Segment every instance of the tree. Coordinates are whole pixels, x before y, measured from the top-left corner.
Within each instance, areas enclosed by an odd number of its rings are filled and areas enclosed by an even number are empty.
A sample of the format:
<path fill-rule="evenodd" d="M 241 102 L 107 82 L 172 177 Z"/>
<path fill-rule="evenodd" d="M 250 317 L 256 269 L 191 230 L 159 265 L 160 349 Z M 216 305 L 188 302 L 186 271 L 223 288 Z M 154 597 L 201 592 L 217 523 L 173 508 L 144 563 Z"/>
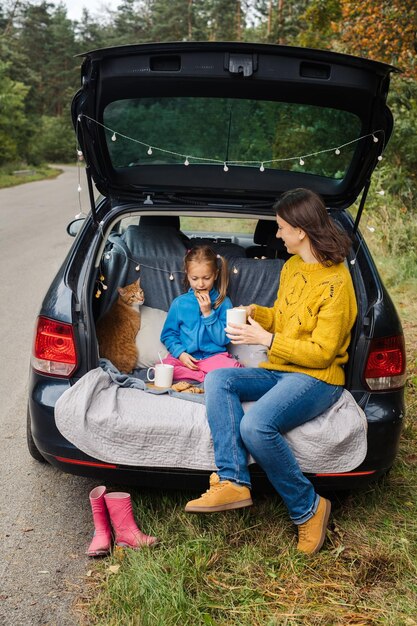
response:
<path fill-rule="evenodd" d="M 396 65 L 403 68 L 405 75 L 417 79 L 417 65 L 416 61 L 417 43 L 417 3 L 413 0 L 364 0 L 359 4 L 350 0 L 341 0 L 342 12 L 342 19 L 339 25 L 340 29 L 341 40 L 345 45 L 350 53 L 368 57 Z"/>
<path fill-rule="evenodd" d="M 65 7 L 61 4 L 57 7 L 45 1 L 38 5 L 26 5 L 23 9 L 19 34 L 19 42 L 21 50 L 26 57 L 33 73 L 30 98 L 31 112 L 40 115 L 62 115 L 63 105 L 68 96 L 68 89 L 73 90 L 78 83 L 78 69 L 79 63 L 74 58 L 76 51 L 75 38 L 72 21 L 68 20 Z"/>
<path fill-rule="evenodd" d="M 0 61 L 0 144 L 2 147 L 0 153 L 0 164 L 18 160 L 24 151 L 23 147 L 26 140 L 27 122 L 24 111 L 25 107 L 25 98 L 30 89 L 18 81 L 14 81 L 8 76 L 9 68 L 6 64 Z"/>

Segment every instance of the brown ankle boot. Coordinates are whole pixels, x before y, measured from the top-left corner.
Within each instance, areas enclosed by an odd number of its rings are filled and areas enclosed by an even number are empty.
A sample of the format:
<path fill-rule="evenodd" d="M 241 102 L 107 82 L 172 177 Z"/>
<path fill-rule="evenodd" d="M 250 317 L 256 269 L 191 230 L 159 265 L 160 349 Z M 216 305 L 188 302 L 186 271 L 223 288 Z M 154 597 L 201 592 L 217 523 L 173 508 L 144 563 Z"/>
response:
<path fill-rule="evenodd" d="M 212 473 L 210 477 L 210 487 L 200 498 L 188 502 L 185 508 L 185 512 L 198 513 L 209 513 L 230 510 L 247 507 L 252 505 L 251 493 L 248 487 L 236 484 L 228 480 L 221 480 L 216 473 Z"/>
<path fill-rule="evenodd" d="M 315 554 L 320 550 L 325 540 L 327 525 L 331 509 L 331 502 L 320 496 L 318 507 L 316 513 L 306 522 L 298 526 L 299 539 L 298 540 L 297 549 L 302 552 L 308 554 Z"/>

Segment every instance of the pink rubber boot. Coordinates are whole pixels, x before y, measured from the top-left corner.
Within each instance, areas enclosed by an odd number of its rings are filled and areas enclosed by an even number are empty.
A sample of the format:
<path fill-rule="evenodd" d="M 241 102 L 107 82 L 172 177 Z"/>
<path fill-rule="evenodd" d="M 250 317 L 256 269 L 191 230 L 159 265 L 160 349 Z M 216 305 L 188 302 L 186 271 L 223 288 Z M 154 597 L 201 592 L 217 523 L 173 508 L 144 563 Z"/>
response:
<path fill-rule="evenodd" d="M 91 491 L 89 495 L 95 529 L 93 538 L 86 552 L 87 556 L 103 556 L 110 553 L 112 540 L 110 523 L 104 496 L 107 487 L 102 486 L 98 486 Z"/>
<path fill-rule="evenodd" d="M 104 495 L 111 522 L 115 535 L 115 546 L 129 547 L 136 549 L 145 546 L 151 546 L 157 542 L 157 538 L 143 533 L 137 526 L 134 519 L 130 494 L 123 492 L 112 492 Z"/>

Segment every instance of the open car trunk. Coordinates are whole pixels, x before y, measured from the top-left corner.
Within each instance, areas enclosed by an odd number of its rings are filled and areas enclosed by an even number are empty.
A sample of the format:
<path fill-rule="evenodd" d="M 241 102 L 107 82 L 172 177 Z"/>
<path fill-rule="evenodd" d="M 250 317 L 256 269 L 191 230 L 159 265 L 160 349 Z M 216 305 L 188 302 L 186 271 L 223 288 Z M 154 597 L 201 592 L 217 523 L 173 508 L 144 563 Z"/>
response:
<path fill-rule="evenodd" d="M 159 338 L 171 301 L 183 292 L 183 260 L 187 249 L 198 243 L 209 243 L 216 252 L 227 258 L 229 269 L 229 295 L 234 305 L 256 303 L 271 307 L 275 300 L 282 268 L 288 256 L 280 240 L 275 239 L 276 223 L 272 216 L 269 220 L 251 220 L 256 226 L 255 236 L 235 233 L 195 232 L 183 233 L 172 215 L 145 215 L 140 218 L 131 211 L 127 219 L 109 221 L 110 233 L 104 246 L 100 249 L 87 287 L 93 325 L 108 310 L 117 295 L 117 286 L 125 286 L 140 277 L 146 300 L 141 309 L 141 328 L 136 339 L 139 355 L 136 369 L 130 376 L 122 375 L 108 361 L 100 360 L 96 342 L 92 348 L 96 356 L 91 369 L 67 392 L 59 399 L 55 408 L 56 423 L 61 433 L 81 450 L 97 460 L 130 466 L 182 470 L 215 471 L 215 465 L 211 437 L 205 413 L 204 394 L 157 390 L 147 384 L 146 371 L 168 352 Z M 347 391 L 336 409 L 287 434 L 304 472 L 346 472 L 360 465 L 366 454 L 366 418 Z M 230 353 L 246 367 L 256 367 L 267 358 L 267 350 L 261 346 L 230 346 Z M 228 219 L 226 211 L 217 223 Z"/>

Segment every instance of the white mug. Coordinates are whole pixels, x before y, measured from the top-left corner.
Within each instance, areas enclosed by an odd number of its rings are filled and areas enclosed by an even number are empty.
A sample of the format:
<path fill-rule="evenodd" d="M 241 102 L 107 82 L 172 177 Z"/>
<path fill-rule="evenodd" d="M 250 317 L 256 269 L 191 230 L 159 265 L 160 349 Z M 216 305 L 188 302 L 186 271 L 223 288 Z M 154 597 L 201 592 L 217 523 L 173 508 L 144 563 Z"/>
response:
<path fill-rule="evenodd" d="M 147 378 L 149 382 L 154 382 L 155 387 L 164 388 L 171 387 L 173 380 L 174 366 L 169 364 L 157 363 L 154 367 L 150 367 L 147 371 Z M 153 377 L 151 377 L 152 370 L 154 373 Z"/>
<path fill-rule="evenodd" d="M 237 324 L 246 324 L 246 309 L 240 308 L 234 308 L 232 309 L 228 309 L 226 312 L 227 327 L 230 323 Z"/>

